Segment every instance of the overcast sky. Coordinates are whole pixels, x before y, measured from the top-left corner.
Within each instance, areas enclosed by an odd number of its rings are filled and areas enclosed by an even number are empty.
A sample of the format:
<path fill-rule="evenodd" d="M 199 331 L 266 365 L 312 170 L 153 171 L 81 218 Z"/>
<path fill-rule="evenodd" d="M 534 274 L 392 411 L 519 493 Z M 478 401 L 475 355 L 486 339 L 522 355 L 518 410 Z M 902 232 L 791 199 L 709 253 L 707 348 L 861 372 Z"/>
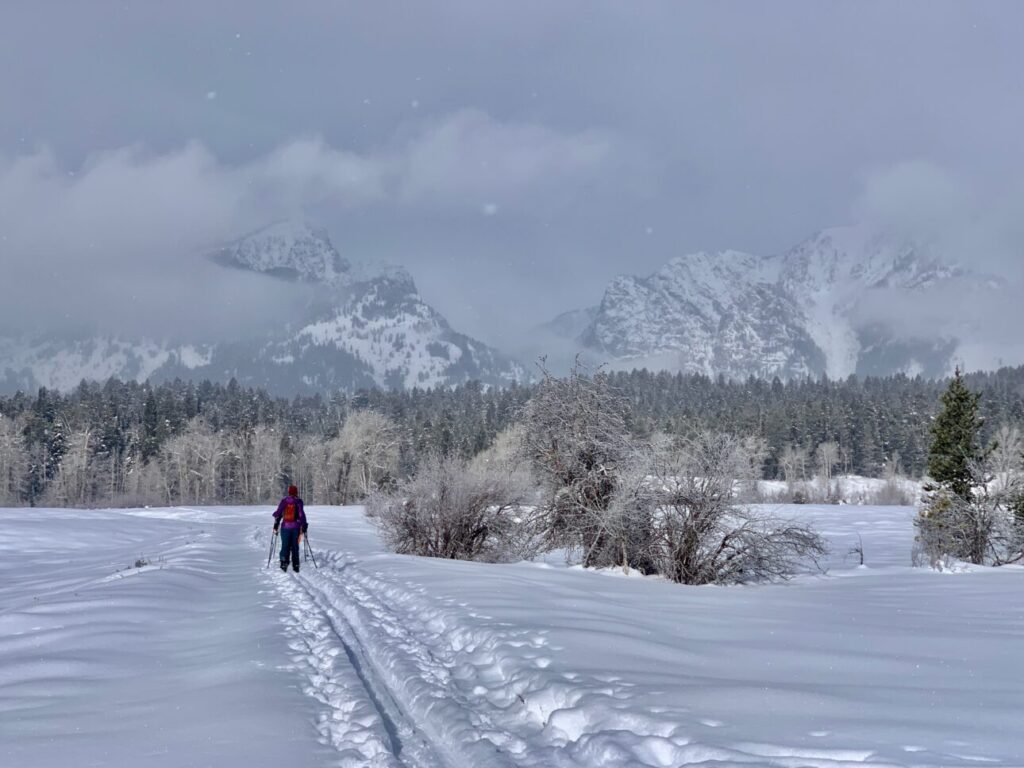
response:
<path fill-rule="evenodd" d="M 459 329 L 508 347 L 528 328 L 565 310 L 597 302 L 604 284 L 617 273 L 646 273 L 687 250 L 733 248 L 759 253 L 778 252 L 824 227 L 865 218 L 899 226 L 952 228 L 985 269 L 1018 270 L 1024 253 L 1024 45 L 1023 2 L 613 2 L 412 2 L 188 2 L 38 2 L 0 4 L 0 256 L 6 276 L 0 320 L 10 326 L 47 316 L 74 327 L 91 320 L 129 330 L 171 323 L 184 308 L 242 325 L 265 317 L 275 294 L 245 281 L 230 287 L 196 260 L 205 245 L 300 212 L 326 226 L 345 257 L 396 261 L 409 267 L 424 294 Z"/>

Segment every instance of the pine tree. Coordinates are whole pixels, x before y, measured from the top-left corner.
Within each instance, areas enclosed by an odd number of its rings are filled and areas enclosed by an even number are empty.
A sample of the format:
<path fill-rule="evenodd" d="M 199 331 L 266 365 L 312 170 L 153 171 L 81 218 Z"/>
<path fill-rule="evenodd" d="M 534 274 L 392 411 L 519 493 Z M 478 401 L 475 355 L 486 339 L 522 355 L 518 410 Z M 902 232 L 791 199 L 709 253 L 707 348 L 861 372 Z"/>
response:
<path fill-rule="evenodd" d="M 972 492 L 972 464 L 984 459 L 988 452 L 980 446 L 980 437 L 983 421 L 979 414 L 980 393 L 973 393 L 968 389 L 959 368 L 941 399 L 941 409 L 931 426 L 932 442 L 930 447 L 927 467 L 929 475 L 935 483 L 950 490 L 961 498 L 970 499 Z"/>
<path fill-rule="evenodd" d="M 144 405 L 142 421 L 143 434 L 141 455 L 143 462 L 148 463 L 150 459 L 158 454 L 162 440 L 163 434 L 157 402 L 152 391 L 148 391 Z"/>

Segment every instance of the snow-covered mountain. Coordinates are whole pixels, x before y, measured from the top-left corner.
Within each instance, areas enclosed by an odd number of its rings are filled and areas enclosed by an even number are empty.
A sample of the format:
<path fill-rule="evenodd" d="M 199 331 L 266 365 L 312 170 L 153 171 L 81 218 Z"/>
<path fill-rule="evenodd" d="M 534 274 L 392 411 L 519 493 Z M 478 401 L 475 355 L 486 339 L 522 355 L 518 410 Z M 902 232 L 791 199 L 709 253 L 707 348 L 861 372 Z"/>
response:
<path fill-rule="evenodd" d="M 300 222 L 288 222 L 268 227 L 218 249 L 209 258 L 224 266 L 266 274 L 268 279 L 286 279 L 310 286 L 310 302 L 301 316 L 283 318 L 278 332 L 266 338 L 231 340 L 201 346 L 182 339 L 171 343 L 142 339 L 100 337 L 76 339 L 0 339 L 0 390 L 28 389 L 41 385 L 63 390 L 76 386 L 82 379 L 101 380 L 108 378 L 165 380 L 176 377 L 225 381 L 233 377 L 243 385 L 260 386 L 279 393 L 317 392 L 373 386 L 396 387 L 428 387 L 449 386 L 475 379 L 487 384 L 505 384 L 525 378 L 521 365 L 486 345 L 453 330 L 443 317 L 420 297 L 412 277 L 401 267 L 373 268 L 351 264 L 339 255 L 325 231 Z"/>
<path fill-rule="evenodd" d="M 30 391 L 39 386 L 66 391 L 78 385 L 83 379 L 101 381 L 111 377 L 141 381 L 169 370 L 186 372 L 210 364 L 213 348 L 201 345 L 159 343 L 151 340 L 110 337 L 94 337 L 58 339 L 31 337 L 13 338 L 0 338 L 0 392 Z"/>
<path fill-rule="evenodd" d="M 479 380 L 486 383 L 505 384 L 522 379 L 525 373 L 520 366 L 493 349 L 451 329 L 446 320 L 420 297 L 411 276 L 402 268 L 392 268 L 370 279 L 354 283 L 344 303 L 322 317 L 301 327 L 292 336 L 269 347 L 271 360 L 277 365 L 298 368 L 307 386 L 316 389 L 326 389 L 335 376 L 333 369 L 339 359 L 351 359 L 363 364 L 368 383 L 397 388 L 427 387 Z"/>
<path fill-rule="evenodd" d="M 328 285 L 347 284 L 351 279 L 352 265 L 338 253 L 325 230 L 301 221 L 287 220 L 262 229 L 226 245 L 212 254 L 211 258 L 223 265 L 250 270 L 284 278 Z"/>
<path fill-rule="evenodd" d="M 701 253 L 674 259 L 648 278 L 620 277 L 613 281 L 606 291 L 594 319 L 579 337 L 585 347 L 619 360 L 649 367 L 700 371 L 730 376 L 767 375 L 802 376 L 821 369 L 825 361 L 807 331 L 795 319 L 801 313 L 798 305 L 790 295 L 765 279 L 765 263 L 748 254 L 732 251 L 715 254 Z"/>
<path fill-rule="evenodd" d="M 521 357 L 529 361 L 544 353 L 555 366 L 581 351 L 586 359 L 620 368 L 645 367 L 731 377 L 886 375 L 897 372 L 935 376 L 947 374 L 970 346 L 987 341 L 987 334 L 965 324 L 922 322 L 921 308 L 940 306 L 944 298 L 974 293 L 967 303 L 980 306 L 1006 288 L 997 279 L 975 273 L 921 244 L 852 226 L 821 231 L 784 253 L 765 257 L 732 251 L 679 256 L 648 277 L 620 276 L 609 284 L 599 305 L 563 313 L 541 328 Z M 412 277 L 400 267 L 372 267 L 342 258 L 325 231 L 299 221 L 276 224 L 220 247 L 209 256 L 216 264 L 294 283 L 288 290 L 310 291 L 305 306 L 284 312 L 276 332 L 253 339 L 226 339 L 204 344 L 188 337 L 164 341 L 130 337 L 0 338 L 0 392 L 44 385 L 67 390 L 83 379 L 235 378 L 241 383 L 287 394 L 367 387 L 443 387 L 474 379 L 497 385 L 527 378 L 523 364 L 457 331 L 419 295 Z"/>
<path fill-rule="evenodd" d="M 558 318 L 544 328 L 551 333 L 572 327 L 574 320 L 589 316 L 589 322 L 572 337 L 580 350 L 617 367 L 646 367 L 742 378 L 750 375 L 787 377 L 824 374 L 838 378 L 854 373 L 877 375 L 897 373 L 945 375 L 954 364 L 961 339 L 946 327 L 913 333 L 893 320 L 892 307 L 928 297 L 952 285 L 966 285 L 977 291 L 999 290 L 993 279 L 944 261 L 920 244 L 874 233 L 859 227 L 842 227 L 821 231 L 783 254 L 765 257 L 735 252 L 696 253 L 674 259 L 649 277 L 621 276 L 610 282 L 598 307 Z M 881 305 L 889 305 L 889 312 L 877 312 Z"/>

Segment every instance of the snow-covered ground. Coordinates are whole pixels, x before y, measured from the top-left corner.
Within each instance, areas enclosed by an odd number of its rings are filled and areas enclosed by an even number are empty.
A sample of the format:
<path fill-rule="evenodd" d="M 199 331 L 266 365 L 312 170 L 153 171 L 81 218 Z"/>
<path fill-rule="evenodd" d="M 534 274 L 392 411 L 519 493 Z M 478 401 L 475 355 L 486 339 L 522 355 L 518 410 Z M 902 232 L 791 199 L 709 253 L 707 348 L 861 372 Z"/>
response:
<path fill-rule="evenodd" d="M 877 500 L 887 496 L 885 504 L 916 502 L 921 497 L 923 482 L 905 477 L 896 477 L 891 480 L 853 475 L 844 475 L 834 477 L 826 483 L 822 478 L 817 477 L 804 481 L 796 481 L 792 484 L 779 480 L 762 480 L 758 482 L 758 490 L 763 500 L 771 502 L 780 502 L 792 497 L 796 493 L 802 493 L 808 500 L 837 501 L 846 504 L 866 505 L 883 503 Z M 897 502 L 892 499 L 901 495 L 904 500 Z"/>
<path fill-rule="evenodd" d="M 782 585 L 690 588 L 614 572 L 593 573 L 548 562 L 498 566 L 387 555 L 358 509 L 315 507 L 308 512 L 320 570 L 307 563 L 299 575 L 266 569 L 269 509 L 0 510 L 0 767 L 69 766 L 290 766 L 550 767 L 589 766 L 1003 766 L 1024 764 L 1024 568 L 973 569 L 953 575 L 909 568 L 912 510 L 903 507 L 779 507 L 779 513 L 811 517 L 834 544 L 827 576 L 806 575 Z M 867 567 L 846 555 L 860 535 Z"/>

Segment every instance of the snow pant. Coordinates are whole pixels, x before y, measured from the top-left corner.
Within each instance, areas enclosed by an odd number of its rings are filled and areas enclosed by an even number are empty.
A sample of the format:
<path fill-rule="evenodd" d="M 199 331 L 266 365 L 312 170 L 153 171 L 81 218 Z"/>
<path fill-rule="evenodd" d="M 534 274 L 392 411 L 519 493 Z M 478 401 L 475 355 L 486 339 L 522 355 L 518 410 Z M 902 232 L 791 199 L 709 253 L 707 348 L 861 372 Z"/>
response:
<path fill-rule="evenodd" d="M 300 553 L 299 542 L 300 528 L 287 528 L 281 527 L 280 532 L 281 546 L 280 559 L 282 564 L 288 566 L 290 556 L 293 567 L 298 568 L 300 563 L 299 558 Z"/>

